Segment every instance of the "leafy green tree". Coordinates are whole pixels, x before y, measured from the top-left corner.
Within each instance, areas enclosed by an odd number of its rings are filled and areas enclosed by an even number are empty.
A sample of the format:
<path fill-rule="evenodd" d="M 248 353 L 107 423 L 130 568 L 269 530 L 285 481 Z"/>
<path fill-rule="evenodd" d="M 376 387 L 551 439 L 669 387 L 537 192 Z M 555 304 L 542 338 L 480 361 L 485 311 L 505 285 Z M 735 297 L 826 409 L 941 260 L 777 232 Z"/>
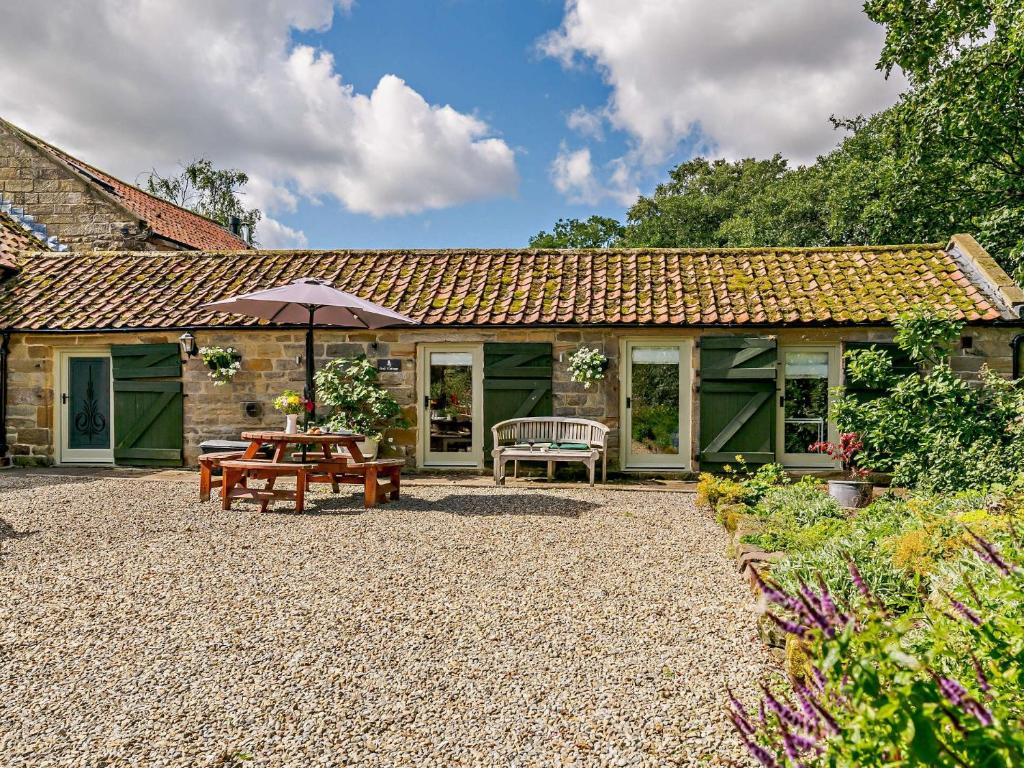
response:
<path fill-rule="evenodd" d="M 946 177 L 950 194 L 972 209 L 967 212 L 974 220 L 980 240 L 1007 266 L 1018 271 L 1024 244 L 1024 7 L 1019 0 L 868 0 L 864 7 L 870 18 L 886 26 L 886 39 L 879 65 L 887 74 L 899 66 L 912 83 L 896 114 L 909 141 L 908 150 L 919 167 L 959 171 L 958 175 Z"/>
<path fill-rule="evenodd" d="M 530 238 L 529 247 L 550 249 L 555 248 L 597 248 L 612 247 L 619 244 L 626 228 L 615 219 L 592 214 L 585 222 L 578 219 L 560 219 L 555 223 L 552 232 L 542 231 Z"/>
<path fill-rule="evenodd" d="M 149 193 L 218 222 L 223 226 L 228 227 L 233 216 L 239 219 L 244 238 L 250 246 L 256 246 L 255 233 L 257 225 L 263 216 L 258 208 L 245 208 L 241 199 L 243 187 L 248 183 L 249 177 L 243 171 L 232 169 L 216 169 L 209 160 L 202 158 L 183 166 L 181 173 L 175 176 L 163 177 L 154 170 L 146 175 L 145 188 Z"/>
<path fill-rule="evenodd" d="M 793 173 L 779 154 L 768 160 L 746 159 L 733 162 L 698 157 L 678 165 L 669 172 L 669 180 L 658 185 L 652 195 L 640 197 L 629 211 L 625 243 L 633 246 L 676 247 L 696 246 L 719 247 L 765 244 L 768 238 L 783 238 L 772 244 L 797 245 L 804 239 L 819 240 L 823 228 L 813 223 L 818 213 L 807 209 L 800 197 L 806 186 L 788 180 Z"/>

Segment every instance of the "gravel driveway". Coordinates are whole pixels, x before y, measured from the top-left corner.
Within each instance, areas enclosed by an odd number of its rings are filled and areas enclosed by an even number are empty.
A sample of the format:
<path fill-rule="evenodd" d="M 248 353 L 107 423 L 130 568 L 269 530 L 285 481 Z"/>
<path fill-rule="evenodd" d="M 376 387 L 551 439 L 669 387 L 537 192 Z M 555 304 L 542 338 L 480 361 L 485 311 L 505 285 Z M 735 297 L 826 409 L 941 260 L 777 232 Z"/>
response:
<path fill-rule="evenodd" d="M 5 474 L 0 483 L 0 766 L 18 766 L 653 765 L 720 765 L 742 756 L 721 708 L 726 683 L 750 696 L 768 661 L 755 634 L 749 594 L 723 553 L 724 535 L 687 494 L 632 490 L 507 488 L 409 485 L 401 502 L 365 513 L 354 496 L 331 497 L 318 488 L 307 514 L 259 513 L 247 505 L 223 514 L 216 503 L 199 504 L 194 482 Z"/>

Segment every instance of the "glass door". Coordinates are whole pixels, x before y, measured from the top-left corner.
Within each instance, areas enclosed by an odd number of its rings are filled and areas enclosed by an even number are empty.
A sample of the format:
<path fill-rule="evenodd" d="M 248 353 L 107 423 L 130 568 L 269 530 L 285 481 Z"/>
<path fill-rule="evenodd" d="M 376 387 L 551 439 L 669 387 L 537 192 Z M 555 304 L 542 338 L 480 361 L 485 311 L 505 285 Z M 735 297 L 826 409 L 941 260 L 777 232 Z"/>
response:
<path fill-rule="evenodd" d="M 835 464 L 826 454 L 809 453 L 808 448 L 812 443 L 836 439 L 835 431 L 829 423 L 830 388 L 838 385 L 838 349 L 831 347 L 795 347 L 779 349 L 779 410 L 777 423 L 779 424 L 777 453 L 783 465 L 795 467 L 830 467 Z"/>
<path fill-rule="evenodd" d="M 689 465 L 689 415 L 690 373 L 689 342 L 674 342 L 662 343 L 631 341 L 625 344 L 623 375 L 623 413 L 622 448 L 624 469 L 686 469 Z"/>
<path fill-rule="evenodd" d="M 59 460 L 63 463 L 113 463 L 112 429 L 110 357 L 108 353 L 60 353 L 59 423 L 60 429 Z"/>
<path fill-rule="evenodd" d="M 422 464 L 426 466 L 482 466 L 483 457 L 482 402 L 482 355 L 480 346 L 432 345 L 421 348 L 420 386 L 422 407 L 421 432 Z"/>

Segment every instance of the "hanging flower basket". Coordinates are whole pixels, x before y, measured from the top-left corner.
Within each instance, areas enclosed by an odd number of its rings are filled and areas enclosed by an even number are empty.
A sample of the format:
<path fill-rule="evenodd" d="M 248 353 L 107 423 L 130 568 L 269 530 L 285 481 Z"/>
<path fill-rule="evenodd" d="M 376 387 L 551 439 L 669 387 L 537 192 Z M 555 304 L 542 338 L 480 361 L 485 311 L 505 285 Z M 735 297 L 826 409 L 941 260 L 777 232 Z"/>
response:
<path fill-rule="evenodd" d="M 592 349 L 585 347 L 580 347 L 570 356 L 568 361 L 570 378 L 574 382 L 583 384 L 584 388 L 589 389 L 595 382 L 604 380 L 609 363 L 607 357 L 596 348 Z"/>
<path fill-rule="evenodd" d="M 212 346 L 199 348 L 199 353 L 202 360 L 210 370 L 209 376 L 217 386 L 229 383 L 241 368 L 241 354 L 232 347 L 225 348 Z"/>

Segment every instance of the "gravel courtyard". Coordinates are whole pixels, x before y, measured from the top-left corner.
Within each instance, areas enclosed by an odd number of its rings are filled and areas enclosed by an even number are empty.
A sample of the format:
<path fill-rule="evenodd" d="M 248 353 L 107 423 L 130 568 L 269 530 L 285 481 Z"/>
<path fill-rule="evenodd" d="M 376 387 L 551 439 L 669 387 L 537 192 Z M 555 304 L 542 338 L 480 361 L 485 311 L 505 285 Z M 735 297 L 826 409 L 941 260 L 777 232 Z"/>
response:
<path fill-rule="evenodd" d="M 200 504 L 192 481 L 7 474 L 0 481 L 0 766 L 188 766 L 709 765 L 746 764 L 722 711 L 725 684 L 751 696 L 769 660 L 756 637 L 749 594 L 723 553 L 724 534 L 685 494 L 638 490 L 494 488 L 411 484 L 399 503 L 364 512 L 353 494 L 333 497 L 318 488 L 307 513 L 259 513 L 248 504 L 223 514 L 216 503 Z"/>

